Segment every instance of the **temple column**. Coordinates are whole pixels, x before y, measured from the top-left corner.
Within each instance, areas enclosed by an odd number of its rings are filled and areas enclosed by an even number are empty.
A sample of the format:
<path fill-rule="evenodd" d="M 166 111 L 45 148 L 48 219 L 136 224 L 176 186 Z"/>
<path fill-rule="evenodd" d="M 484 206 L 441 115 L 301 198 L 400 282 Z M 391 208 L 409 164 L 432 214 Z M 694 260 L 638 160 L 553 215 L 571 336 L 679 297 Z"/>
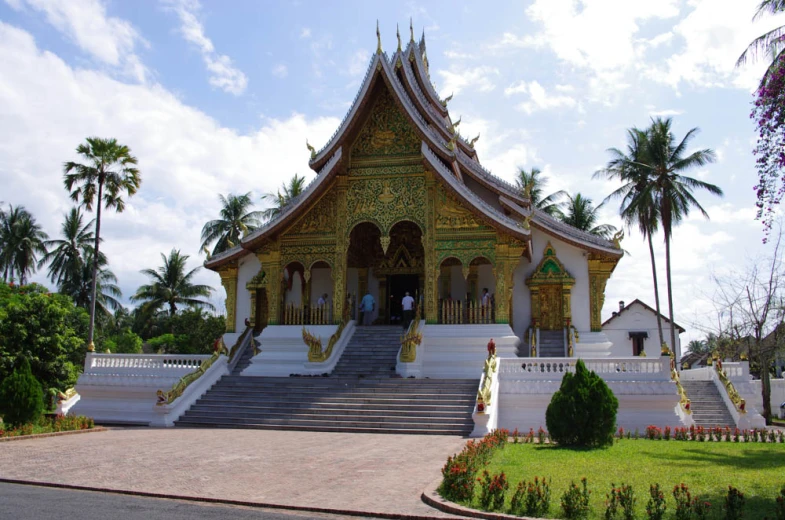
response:
<path fill-rule="evenodd" d="M 238 271 L 238 267 L 228 267 L 220 269 L 219 273 L 221 283 L 225 290 L 226 294 L 226 333 L 232 333 L 236 331 L 236 315 L 237 295 Z"/>
<path fill-rule="evenodd" d="M 347 227 L 347 198 L 348 178 L 340 175 L 334 187 L 336 194 L 336 240 L 333 267 L 331 271 L 333 282 L 333 323 L 338 324 L 344 320 L 344 309 L 350 312 L 347 303 L 346 277 L 347 267 L 347 255 L 349 243 L 349 235 L 350 231 Z M 348 319 L 353 318 L 348 315 Z"/>
<path fill-rule="evenodd" d="M 268 325 L 278 325 L 280 322 L 280 309 L 282 294 L 282 281 L 281 255 L 279 250 L 267 249 L 257 255 L 262 267 L 264 274 L 263 285 L 267 291 L 267 297 L 269 309 L 268 314 Z M 253 293 L 252 309 L 255 309 L 255 293 Z M 252 310 L 252 316 L 255 320 L 255 312 Z"/>
<path fill-rule="evenodd" d="M 602 326 L 601 311 L 604 304 L 606 284 L 617 263 L 617 259 L 607 258 L 594 254 L 590 254 L 588 262 L 590 306 L 590 323 L 591 331 L 598 332 L 602 330 Z"/>
<path fill-rule="evenodd" d="M 437 198 L 436 189 L 436 181 L 432 172 L 426 171 L 426 228 L 423 232 L 424 262 L 424 274 L 425 278 L 424 293 L 425 318 L 430 325 L 438 322 L 438 283 L 439 267 L 436 262 L 435 239 L 435 202 Z"/>

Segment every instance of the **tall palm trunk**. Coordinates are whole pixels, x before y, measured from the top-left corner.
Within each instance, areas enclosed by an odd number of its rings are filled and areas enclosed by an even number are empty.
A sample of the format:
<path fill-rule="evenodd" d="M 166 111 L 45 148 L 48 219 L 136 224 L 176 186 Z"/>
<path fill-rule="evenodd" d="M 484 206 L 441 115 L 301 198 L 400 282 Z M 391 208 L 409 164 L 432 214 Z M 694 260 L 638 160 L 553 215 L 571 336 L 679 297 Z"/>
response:
<path fill-rule="evenodd" d="M 670 247 L 670 241 L 671 237 L 668 229 L 665 229 L 665 236 L 666 260 L 666 275 L 668 300 L 670 327 L 670 346 L 674 353 L 674 355 L 680 354 L 680 352 L 676 352 L 676 344 L 674 320 L 673 306 L 672 289 Z"/>
<path fill-rule="evenodd" d="M 661 315 L 659 295 L 658 286 L 657 275 L 653 245 L 651 233 L 647 233 L 647 236 L 650 254 L 654 287 L 655 304 L 657 316 L 657 322 L 659 337 L 659 343 L 660 349 L 664 342 Z"/>
<path fill-rule="evenodd" d="M 94 346 L 93 340 L 94 336 L 97 278 L 99 250 L 102 200 L 103 182 L 103 172 L 99 174 L 96 222 L 95 242 L 93 258 L 91 287 L 90 292 L 90 312 L 88 336 L 88 348 L 92 350 Z"/>

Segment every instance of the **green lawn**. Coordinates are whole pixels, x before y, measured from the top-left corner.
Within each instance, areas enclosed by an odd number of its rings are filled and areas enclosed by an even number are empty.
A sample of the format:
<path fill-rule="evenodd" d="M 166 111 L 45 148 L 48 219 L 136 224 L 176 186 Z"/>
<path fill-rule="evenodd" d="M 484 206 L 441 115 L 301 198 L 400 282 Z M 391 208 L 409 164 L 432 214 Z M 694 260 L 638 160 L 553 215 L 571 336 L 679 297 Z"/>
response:
<path fill-rule="evenodd" d="M 571 450 L 550 445 L 522 444 L 510 444 L 496 451 L 487 469 L 492 473 L 505 472 L 511 487 L 507 495 L 507 505 L 518 482 L 544 476 L 552 479 L 550 517 L 558 518 L 560 513 L 560 498 L 572 479 L 578 483 L 581 477 L 587 477 L 591 493 L 592 518 L 602 518 L 604 514 L 604 500 L 612 484 L 632 484 L 637 500 L 638 518 L 646 518 L 645 510 L 650 484 L 657 482 L 666 493 L 668 511 L 665 518 L 672 518 L 674 501 L 671 492 L 674 485 L 684 482 L 691 491 L 712 504 L 712 518 L 721 518 L 725 494 L 728 485 L 733 485 L 745 494 L 746 501 L 745 518 L 773 517 L 774 498 L 785 483 L 785 444 L 753 443 L 710 443 L 671 441 L 630 440 L 618 440 L 611 448 L 594 450 Z"/>

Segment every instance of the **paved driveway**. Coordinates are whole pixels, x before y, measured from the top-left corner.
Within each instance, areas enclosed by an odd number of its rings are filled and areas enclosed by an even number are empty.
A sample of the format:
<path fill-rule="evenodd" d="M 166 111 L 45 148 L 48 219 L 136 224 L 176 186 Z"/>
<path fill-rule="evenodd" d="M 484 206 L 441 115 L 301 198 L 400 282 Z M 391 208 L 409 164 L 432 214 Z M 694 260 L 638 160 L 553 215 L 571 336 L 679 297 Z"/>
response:
<path fill-rule="evenodd" d="M 439 476 L 447 456 L 459 450 L 466 440 L 455 436 L 432 436 L 297 432 L 253 430 L 169 429 L 128 428 L 85 434 L 0 443 L 0 477 L 4 478 L 130 491 L 236 500 L 258 503 L 406 515 L 451 516 L 433 509 L 420 501 L 421 490 Z"/>

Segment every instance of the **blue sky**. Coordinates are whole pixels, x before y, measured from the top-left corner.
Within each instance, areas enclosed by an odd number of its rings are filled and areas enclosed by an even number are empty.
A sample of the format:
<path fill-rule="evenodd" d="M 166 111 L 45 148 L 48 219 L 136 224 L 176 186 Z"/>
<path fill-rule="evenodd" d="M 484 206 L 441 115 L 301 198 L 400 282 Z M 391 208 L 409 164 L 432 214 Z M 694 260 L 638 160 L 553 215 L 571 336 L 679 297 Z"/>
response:
<path fill-rule="evenodd" d="M 45 0 L 4 0 L 0 12 L 0 200 L 28 207 L 53 237 L 70 203 L 62 186 L 62 162 L 74 159 L 73 150 L 87 135 L 112 136 L 129 146 L 139 159 L 144 184 L 123 215 L 106 217 L 105 248 L 126 297 L 145 281 L 139 270 L 160 264 L 159 254 L 175 247 L 190 255 L 192 266 L 199 266 L 198 244 L 201 225 L 218 214 L 217 193 L 270 192 L 296 172 L 309 176 L 305 138 L 318 148 L 326 142 L 351 104 L 376 44 L 375 28 L 379 19 L 384 50 L 395 51 L 397 23 L 405 46 L 411 17 L 417 39 L 425 29 L 432 81 L 443 97 L 454 93 L 449 109 L 466 137 L 482 134 L 477 146 L 481 161 L 496 174 L 512 181 L 517 167 L 539 166 L 549 178 L 549 190 L 577 191 L 599 202 L 614 186 L 590 176 L 608 160 L 607 148 L 624 146 L 626 128 L 646 125 L 653 115 L 673 116 L 678 137 L 693 127 L 701 128 L 694 147 L 716 149 L 718 162 L 691 174 L 725 189 L 725 199 L 699 197 L 713 219 L 708 222 L 693 215 L 675 232 L 674 253 L 676 321 L 688 329 L 687 341 L 712 323 L 710 274 L 742 269 L 755 256 L 765 254 L 760 224 L 754 220 L 754 126 L 749 119 L 752 92 L 764 64 L 735 69 L 734 62 L 751 38 L 785 21 L 774 17 L 752 22 L 756 1 L 744 0 L 539 0 L 519 3 L 435 2 L 268 2 Z M 604 315 L 609 315 L 618 301 L 639 298 L 653 304 L 647 249 L 635 234 L 623 242 L 631 256 L 622 261 L 609 284 Z M 204 271 L 199 279 L 219 288 L 218 276 Z M 618 224 L 611 206 L 603 214 L 606 222 Z M 660 265 L 664 274 L 663 247 L 659 245 Z"/>

